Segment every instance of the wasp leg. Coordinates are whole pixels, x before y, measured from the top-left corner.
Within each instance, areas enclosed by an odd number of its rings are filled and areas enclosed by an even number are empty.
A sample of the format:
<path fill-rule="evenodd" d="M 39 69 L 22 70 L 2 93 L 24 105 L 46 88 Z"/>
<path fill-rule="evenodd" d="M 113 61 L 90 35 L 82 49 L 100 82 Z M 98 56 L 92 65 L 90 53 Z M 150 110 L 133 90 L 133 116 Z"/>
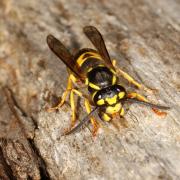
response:
<path fill-rule="evenodd" d="M 99 126 L 95 119 L 96 118 L 91 117 L 90 119 L 91 123 L 93 126 L 93 136 L 96 136 L 96 134 L 98 130 Z M 85 107 L 88 114 L 91 112 L 91 106 L 89 101 L 86 97 L 84 104 L 85 102 Z"/>
<path fill-rule="evenodd" d="M 61 98 L 61 101 L 58 103 L 59 104 L 54 107 L 52 107 L 47 110 L 48 112 L 52 112 L 60 108 L 64 103 L 69 93 L 72 89 L 72 85 L 73 79 L 72 75 L 70 74 L 68 78 L 68 81 L 66 89 L 63 94 Z"/>
<path fill-rule="evenodd" d="M 141 101 L 148 102 L 150 101 L 146 100 L 148 99 L 143 96 L 135 92 L 132 92 L 128 94 L 127 97 L 130 98 L 134 98 L 140 100 Z M 155 113 L 160 116 L 164 116 L 168 113 L 161 111 L 160 111 L 157 109 L 153 107 L 152 109 L 154 112 Z"/>
<path fill-rule="evenodd" d="M 113 118 L 107 114 L 108 113 L 102 112 L 100 114 L 101 119 L 102 119 L 107 122 L 111 120 Z"/>
<path fill-rule="evenodd" d="M 71 130 L 74 126 L 76 121 L 76 109 L 74 97 L 74 94 L 79 95 L 77 96 L 82 97 L 86 99 L 86 96 L 79 91 L 80 90 L 75 89 L 71 89 L 70 92 L 70 104 L 72 112 L 71 123 L 70 130 L 68 130 L 70 129 L 66 130 L 64 134 L 70 133 L 68 132 L 71 131 Z"/>
<path fill-rule="evenodd" d="M 73 127 L 76 121 L 76 110 L 74 98 L 74 94 L 78 95 L 80 97 L 86 98 L 85 97 L 81 92 L 76 89 L 71 89 L 70 96 L 70 102 L 72 113 L 71 128 Z"/>
<path fill-rule="evenodd" d="M 116 67 L 116 60 L 112 60 L 112 63 L 115 68 L 118 75 L 122 76 L 130 83 L 134 85 L 138 88 L 150 93 L 154 92 L 153 91 L 152 89 L 148 88 L 142 84 L 139 83 L 127 73 L 122 70 L 121 69 Z"/>
<path fill-rule="evenodd" d="M 132 93 L 128 93 L 127 97 L 129 98 L 133 98 L 137 99 L 141 101 L 150 102 L 147 100 L 148 99 L 143 96 L 135 92 L 130 92 Z"/>
<path fill-rule="evenodd" d="M 73 127 L 75 123 L 76 119 L 76 111 L 74 99 L 74 94 L 78 95 L 80 97 L 85 99 L 85 105 L 87 113 L 90 113 L 91 111 L 89 100 L 88 101 L 87 97 L 78 90 L 76 89 L 72 89 L 70 95 L 70 101 L 72 112 L 72 120 L 71 127 Z M 88 106 L 88 104 L 89 105 L 89 109 Z M 88 111 L 87 109 L 88 108 Z"/>
<path fill-rule="evenodd" d="M 123 117 L 125 113 L 124 108 L 122 107 L 119 113 L 120 117 Z"/>
<path fill-rule="evenodd" d="M 70 102 L 72 113 L 71 125 L 71 129 L 73 127 L 76 121 L 76 111 L 74 97 L 74 92 L 75 91 L 71 90 L 70 95 Z"/>
<path fill-rule="evenodd" d="M 85 95 L 84 95 L 79 91 L 76 89 L 72 89 L 71 92 L 71 96 L 70 94 L 71 99 L 70 102 L 72 103 L 71 106 L 73 112 L 72 113 L 72 126 L 70 127 L 74 126 L 76 119 L 76 112 L 74 102 L 74 98 L 73 93 L 75 93 L 79 96 L 84 98 L 85 99 L 84 101 L 86 110 L 88 114 L 91 112 L 91 108 L 89 100 L 87 99 Z M 90 119 L 90 120 L 93 126 L 93 136 L 95 136 L 97 132 L 99 126 L 98 125 L 96 121 L 92 116 Z"/>

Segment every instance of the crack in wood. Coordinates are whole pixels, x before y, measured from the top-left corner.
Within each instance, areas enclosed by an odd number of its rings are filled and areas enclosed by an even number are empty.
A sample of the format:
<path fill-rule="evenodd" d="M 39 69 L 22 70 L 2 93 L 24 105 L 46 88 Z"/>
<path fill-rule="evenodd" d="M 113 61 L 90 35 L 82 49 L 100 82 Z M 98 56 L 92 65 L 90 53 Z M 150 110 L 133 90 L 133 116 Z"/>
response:
<path fill-rule="evenodd" d="M 33 139 L 27 138 L 27 134 L 24 127 L 23 123 L 22 123 L 20 118 L 16 110 L 17 107 L 21 112 L 23 116 L 27 118 L 31 118 L 32 120 L 32 117 L 29 117 L 27 113 L 19 106 L 15 98 L 11 89 L 7 87 L 5 87 L 4 90 L 7 100 L 7 102 L 9 106 L 10 109 L 16 118 L 22 130 L 25 137 L 33 152 L 35 160 L 37 161 L 40 173 L 41 179 L 45 179 L 49 180 L 50 178 L 50 177 L 47 170 L 45 162 L 40 154 L 40 153 L 36 147 Z M 6 165 L 4 162 L 3 164 L 6 169 L 10 168 L 10 166 Z M 12 170 L 10 169 L 10 175 L 8 175 L 13 177 L 13 175 Z M 36 123 L 34 131 L 37 129 L 38 129 L 38 127 L 37 123 Z M 28 175 L 28 179 L 31 179 L 30 175 L 29 177 Z M 0 154 L 2 150 L 3 149 L 0 149 Z M 27 153 L 30 157 L 31 155 L 30 156 L 28 151 Z M 34 122 L 36 122 L 35 120 L 34 118 L 33 121 Z M 13 147 L 16 148 L 14 145 L 13 143 Z M 24 150 L 26 149 L 24 146 Z M 2 157 L 4 158 L 3 155 Z"/>
<path fill-rule="evenodd" d="M 43 180 L 43 179 L 50 180 L 50 178 L 49 173 L 48 173 L 46 164 L 39 151 L 35 144 L 33 139 L 27 139 L 29 143 L 30 144 L 33 151 L 38 161 L 39 167 L 41 178 Z"/>
<path fill-rule="evenodd" d="M 0 143 L 0 164 L 2 164 L 6 174 L 10 180 L 16 180 L 17 179 L 13 174 L 13 172 L 10 165 L 6 162 L 6 158 L 4 157 L 2 149 L 3 147 L 3 143 Z M 3 139 L 1 139 L 1 141 L 6 141 Z"/>

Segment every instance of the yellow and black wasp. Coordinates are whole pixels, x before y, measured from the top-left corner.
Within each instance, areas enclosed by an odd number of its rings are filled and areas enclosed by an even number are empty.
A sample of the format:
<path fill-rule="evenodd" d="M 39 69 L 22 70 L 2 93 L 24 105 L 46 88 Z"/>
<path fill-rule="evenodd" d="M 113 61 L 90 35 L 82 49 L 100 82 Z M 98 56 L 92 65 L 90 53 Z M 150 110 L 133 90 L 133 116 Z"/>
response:
<path fill-rule="evenodd" d="M 113 115 L 119 113 L 120 117 L 124 115 L 123 104 L 127 102 L 134 103 L 140 103 L 153 108 L 158 112 L 157 109 L 170 109 L 167 107 L 150 103 L 145 97 L 135 92 L 127 92 L 123 86 L 119 84 L 118 75 L 122 76 L 137 87 L 141 89 L 147 90 L 147 88 L 141 84 L 137 82 L 130 76 L 127 73 L 116 67 L 116 61 L 114 60 L 111 61 L 110 57 L 101 34 L 94 26 L 86 26 L 83 30 L 85 34 L 93 44 L 97 50 L 86 48 L 80 50 L 73 56 L 60 41 L 51 35 L 47 35 L 47 43 L 52 51 L 66 64 L 69 74 L 68 80 L 67 87 L 65 91 L 62 96 L 60 103 L 56 106 L 49 109 L 50 111 L 57 109 L 63 105 L 68 95 L 69 95 L 70 99 L 70 103 L 72 111 L 72 118 L 71 129 L 65 134 L 70 134 L 76 131 L 85 123 L 90 120 L 93 126 L 94 134 L 97 133 L 98 125 L 93 115 L 98 109 L 100 118 L 106 121 L 110 121 L 112 119 Z M 83 97 L 85 105 L 86 110 L 88 114 L 78 125 L 74 127 L 76 119 L 76 110 L 74 98 L 74 94 Z M 75 85 L 79 81 L 86 85 L 89 92 L 89 96 L 82 93 Z M 95 106 L 92 111 L 91 106 Z"/>

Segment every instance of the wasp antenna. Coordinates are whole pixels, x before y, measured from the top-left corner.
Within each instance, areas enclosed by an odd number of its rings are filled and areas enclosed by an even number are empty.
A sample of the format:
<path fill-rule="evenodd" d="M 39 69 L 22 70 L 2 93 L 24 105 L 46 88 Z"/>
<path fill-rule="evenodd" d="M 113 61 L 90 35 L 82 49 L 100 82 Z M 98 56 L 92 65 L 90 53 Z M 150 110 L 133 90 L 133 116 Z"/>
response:
<path fill-rule="evenodd" d="M 63 135 L 69 135 L 76 132 L 85 124 L 90 120 L 90 116 L 91 116 L 95 113 L 98 108 L 99 107 L 95 107 L 89 114 L 85 116 L 83 120 L 75 127 L 69 131 L 64 133 Z"/>
<path fill-rule="evenodd" d="M 129 99 L 124 100 L 128 102 L 140 104 L 154 108 L 166 110 L 170 109 L 170 107 L 165 106 L 156 104 L 148 103 L 150 102 L 141 101 L 137 99 L 131 98 L 127 98 Z"/>

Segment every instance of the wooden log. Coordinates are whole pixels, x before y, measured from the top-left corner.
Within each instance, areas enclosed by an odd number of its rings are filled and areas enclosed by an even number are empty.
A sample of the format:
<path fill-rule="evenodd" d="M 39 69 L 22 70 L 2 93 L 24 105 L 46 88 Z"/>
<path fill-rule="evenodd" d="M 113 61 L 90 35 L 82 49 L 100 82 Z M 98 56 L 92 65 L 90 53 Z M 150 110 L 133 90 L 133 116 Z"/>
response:
<path fill-rule="evenodd" d="M 180 2 L 176 0 L 143 0 L 126 1 L 120 0 L 104 1 L 92 1 L 82 0 L 68 1 L 58 0 L 50 1 L 46 0 L 42 1 L 2 0 L 0 6 L 0 96 L 0 179 L 7 179 L 169 179 L 180 179 L 180 92 Z M 68 102 L 56 112 L 48 113 L 46 108 L 56 104 L 66 86 L 67 74 L 65 66 L 49 49 L 46 43 L 46 36 L 51 33 L 62 41 L 73 53 L 83 47 L 93 47 L 83 33 L 82 28 L 87 25 L 92 25 L 98 28 L 103 35 L 111 58 L 117 60 L 118 66 L 146 86 L 158 90 L 154 93 L 149 93 L 136 89 L 121 77 L 119 78 L 128 91 L 136 91 L 146 96 L 151 102 L 171 106 L 165 117 L 158 117 L 150 108 L 140 105 L 129 105 L 124 120 L 116 119 L 111 123 L 101 123 L 102 127 L 100 128 L 96 137 L 92 136 L 90 124 L 79 132 L 68 136 L 62 136 L 64 130 L 70 126 L 71 112 Z M 83 101 L 79 99 L 79 121 L 86 115 L 83 105 Z"/>

